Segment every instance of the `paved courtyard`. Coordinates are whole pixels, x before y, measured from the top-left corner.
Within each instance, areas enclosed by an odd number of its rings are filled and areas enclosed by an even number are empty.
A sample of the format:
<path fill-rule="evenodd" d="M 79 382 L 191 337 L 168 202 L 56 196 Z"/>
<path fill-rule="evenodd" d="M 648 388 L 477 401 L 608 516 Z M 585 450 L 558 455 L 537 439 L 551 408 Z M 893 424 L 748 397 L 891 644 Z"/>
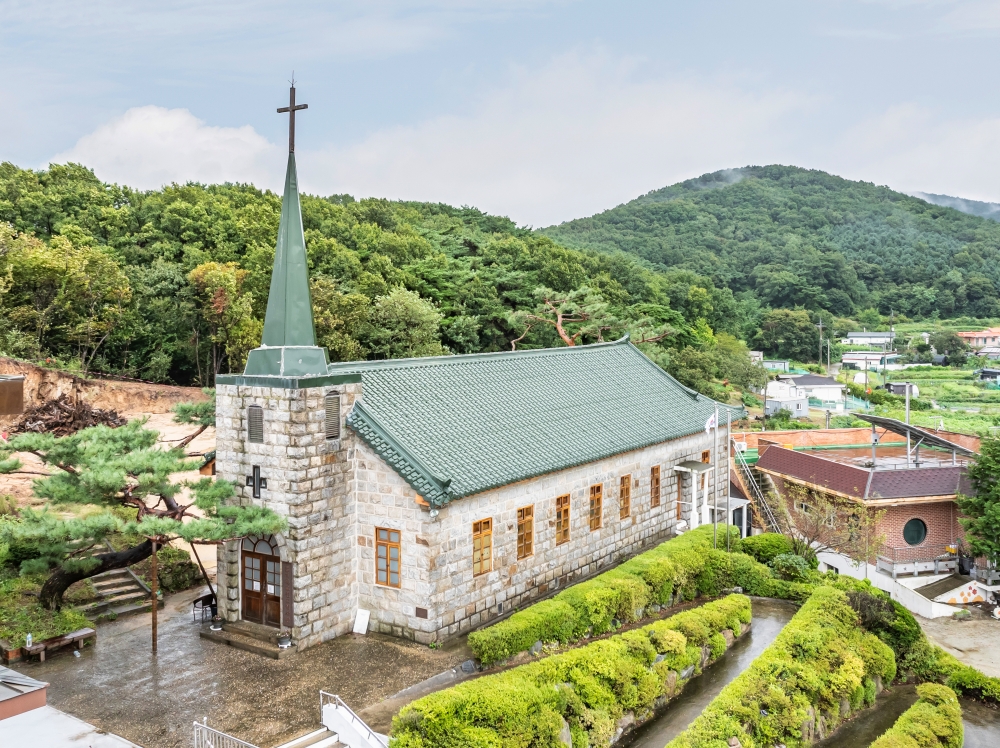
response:
<path fill-rule="evenodd" d="M 357 712 L 425 679 L 453 667 L 472 655 L 462 642 L 440 650 L 379 635 L 347 635 L 279 661 L 199 638 L 199 624 L 191 623 L 190 602 L 206 590 L 193 590 L 169 597 L 159 619 L 159 653 L 155 661 L 150 654 L 150 614 L 140 615 L 100 626 L 97 647 L 85 649 L 80 659 L 65 651 L 43 663 L 19 663 L 15 669 L 51 684 L 47 695 L 51 705 L 147 748 L 190 748 L 192 722 L 207 717 L 209 725 L 264 748 L 268 748 L 319 727 L 319 690 L 338 694 Z"/>
<path fill-rule="evenodd" d="M 970 620 L 960 621 L 949 618 L 926 619 L 918 616 L 918 621 L 928 638 L 956 657 L 960 661 L 977 669 L 989 676 L 1000 677 L 1000 647 L 997 646 L 1000 641 L 1000 621 L 993 620 L 976 608 L 969 608 L 973 616 Z"/>

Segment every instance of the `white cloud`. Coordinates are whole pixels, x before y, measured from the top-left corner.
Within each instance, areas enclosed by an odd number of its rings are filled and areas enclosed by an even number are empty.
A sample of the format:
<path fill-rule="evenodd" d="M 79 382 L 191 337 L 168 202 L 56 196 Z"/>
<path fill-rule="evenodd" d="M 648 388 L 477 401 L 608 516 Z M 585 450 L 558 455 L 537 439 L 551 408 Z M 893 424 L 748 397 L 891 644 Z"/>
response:
<path fill-rule="evenodd" d="M 465 112 L 437 117 L 415 125 L 395 127 L 374 132 L 359 143 L 301 155 L 298 168 L 304 185 L 311 190 L 475 205 L 489 212 L 509 215 L 520 223 L 543 226 L 603 210 L 646 191 L 711 170 L 749 163 L 765 163 L 778 157 L 782 137 L 775 126 L 790 114 L 809 106 L 808 98 L 784 92 L 748 93 L 734 82 L 705 81 L 690 77 L 648 77 L 637 62 L 621 62 L 600 54 L 570 54 L 558 58 L 539 70 L 517 69 L 506 86 L 487 94 Z"/>
<path fill-rule="evenodd" d="M 997 202 L 1000 198 L 996 177 L 1000 170 L 1000 118 L 940 118 L 928 109 L 911 104 L 890 107 L 881 115 L 859 124 L 847 131 L 833 154 L 832 170 L 840 162 L 842 176 L 887 184 L 900 191 L 941 193 L 971 199 Z"/>
<path fill-rule="evenodd" d="M 50 161 L 58 163 L 77 162 L 93 168 L 101 180 L 120 183 L 143 189 L 154 189 L 168 183 L 194 181 L 209 183 L 232 181 L 251 182 L 262 187 L 281 187 L 284 160 L 282 149 L 268 141 L 250 126 L 234 127 L 209 126 L 186 109 L 168 109 L 156 106 L 144 106 L 131 109 L 82 138 L 69 150 L 54 156 Z"/>

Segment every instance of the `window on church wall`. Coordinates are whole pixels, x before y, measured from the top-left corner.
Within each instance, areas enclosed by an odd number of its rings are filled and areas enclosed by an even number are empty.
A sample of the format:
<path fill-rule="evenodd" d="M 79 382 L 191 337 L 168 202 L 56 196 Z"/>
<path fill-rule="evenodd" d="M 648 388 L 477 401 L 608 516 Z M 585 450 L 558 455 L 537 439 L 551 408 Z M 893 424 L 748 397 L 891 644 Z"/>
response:
<path fill-rule="evenodd" d="M 650 473 L 650 501 L 651 509 L 660 506 L 660 492 L 661 488 L 660 479 L 660 466 L 652 466 Z"/>
<path fill-rule="evenodd" d="M 401 587 L 400 570 L 401 557 L 400 542 L 400 531 L 387 528 L 376 528 L 376 578 L 377 584 L 397 588 Z"/>
<path fill-rule="evenodd" d="M 625 519 L 630 516 L 631 506 L 631 475 L 627 475 L 620 478 L 619 502 L 620 504 L 620 519 Z"/>
<path fill-rule="evenodd" d="M 710 450 L 704 450 L 701 454 L 701 463 L 709 464 L 711 460 L 711 454 Z M 700 487 L 702 490 L 705 488 L 706 480 L 706 474 L 704 471 L 700 476 Z"/>
<path fill-rule="evenodd" d="M 341 430 L 340 419 L 341 402 L 339 394 L 328 394 L 325 398 L 325 433 L 326 439 L 330 440 L 339 439 Z"/>
<path fill-rule="evenodd" d="M 533 551 L 533 504 L 532 506 L 524 507 L 517 510 L 517 559 L 522 559 L 532 555 Z"/>
<path fill-rule="evenodd" d="M 570 496 L 569 494 L 557 497 L 556 502 L 556 546 L 560 545 L 569 541 L 570 537 Z"/>
<path fill-rule="evenodd" d="M 598 484 L 590 487 L 589 498 L 589 522 L 591 531 L 595 531 L 600 529 L 602 525 L 603 509 L 603 484 Z"/>
<path fill-rule="evenodd" d="M 487 573 L 492 570 L 492 519 L 485 519 L 473 523 L 473 571 L 475 576 Z"/>
<path fill-rule="evenodd" d="M 247 411 L 248 435 L 248 441 L 254 443 L 263 443 L 263 410 L 260 406 L 254 405 L 250 405 Z"/>
<path fill-rule="evenodd" d="M 680 520 L 682 516 L 683 481 L 683 477 L 681 473 L 676 473 L 676 518 Z"/>

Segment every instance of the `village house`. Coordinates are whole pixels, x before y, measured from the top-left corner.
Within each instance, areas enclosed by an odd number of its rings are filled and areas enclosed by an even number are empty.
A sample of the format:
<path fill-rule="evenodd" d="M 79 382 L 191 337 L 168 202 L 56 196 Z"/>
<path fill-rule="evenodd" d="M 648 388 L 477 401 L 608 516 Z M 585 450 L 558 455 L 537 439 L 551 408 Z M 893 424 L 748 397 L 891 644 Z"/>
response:
<path fill-rule="evenodd" d="M 862 346 L 876 347 L 885 350 L 894 350 L 895 332 L 881 332 L 855 331 L 853 332 L 848 332 L 847 336 L 841 340 L 841 345 Z"/>
<path fill-rule="evenodd" d="M 239 503 L 269 507 L 287 518 L 288 531 L 274 536 L 254 536 L 227 543 L 218 556 L 218 609 L 230 630 L 259 636 L 263 627 L 287 629 L 300 649 L 352 630 L 375 630 L 426 642 L 439 641 L 504 615 L 517 606 L 597 572 L 673 535 L 680 519 L 688 527 L 710 521 L 709 505 L 725 501 L 729 484 L 728 422 L 736 415 L 714 401 L 681 385 L 648 359 L 626 339 L 588 346 L 416 359 L 328 364 L 326 350 L 315 345 L 294 155 L 290 155 L 261 348 L 251 351 L 243 374 L 218 376 L 216 475 L 236 483 Z"/>
<path fill-rule="evenodd" d="M 951 438 L 892 419 L 878 416 L 857 415 L 873 424 L 869 444 L 832 444 L 809 448 L 799 448 L 759 440 L 756 470 L 768 476 L 778 494 L 787 502 L 808 500 L 788 490 L 789 486 L 799 486 L 810 492 L 824 494 L 835 502 L 861 510 L 881 513 L 876 533 L 885 539 L 880 547 L 872 551 L 876 569 L 892 577 L 930 572 L 952 571 L 957 568 L 957 546 L 963 538 L 956 501 L 958 494 L 970 494 L 971 488 L 966 473 L 967 460 L 975 455 L 971 437 Z"/>
<path fill-rule="evenodd" d="M 963 339 L 968 346 L 972 349 L 977 350 L 986 346 L 995 346 L 1000 345 L 1000 328 L 988 328 L 980 331 L 956 332 L 957 336 Z"/>

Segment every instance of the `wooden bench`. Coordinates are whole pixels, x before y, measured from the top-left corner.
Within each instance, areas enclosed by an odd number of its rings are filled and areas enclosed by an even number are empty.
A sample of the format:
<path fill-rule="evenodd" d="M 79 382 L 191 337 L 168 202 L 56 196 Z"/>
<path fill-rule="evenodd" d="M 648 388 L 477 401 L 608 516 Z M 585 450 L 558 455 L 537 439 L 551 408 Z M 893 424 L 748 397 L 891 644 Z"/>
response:
<path fill-rule="evenodd" d="M 81 649 L 88 639 L 96 643 L 96 631 L 91 628 L 85 628 L 73 632 L 34 643 L 30 647 L 26 646 L 23 649 L 27 657 L 38 653 L 41 662 L 45 662 L 46 652 L 56 650 L 73 643 L 77 649 Z"/>

